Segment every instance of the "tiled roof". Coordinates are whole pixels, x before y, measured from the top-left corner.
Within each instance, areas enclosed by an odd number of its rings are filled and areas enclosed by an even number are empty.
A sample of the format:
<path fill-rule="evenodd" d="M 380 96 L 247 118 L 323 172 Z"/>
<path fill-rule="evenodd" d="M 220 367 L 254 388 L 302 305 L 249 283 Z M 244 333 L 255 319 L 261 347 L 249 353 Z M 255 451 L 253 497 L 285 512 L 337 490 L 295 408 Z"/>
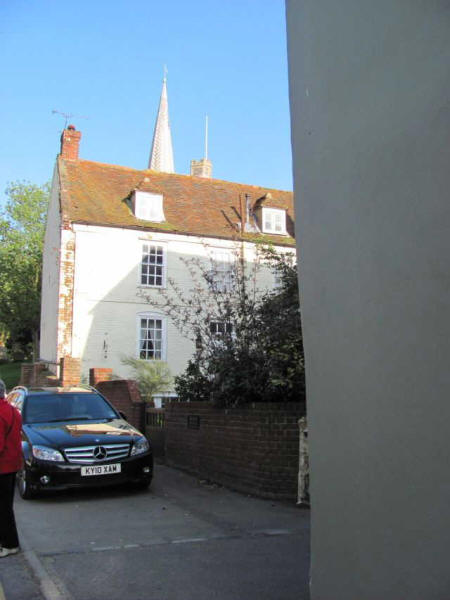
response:
<path fill-rule="evenodd" d="M 172 232 L 209 237 L 239 239 L 241 206 L 245 212 L 245 195 L 247 194 L 252 206 L 265 195 L 271 193 L 264 202 L 265 206 L 287 209 L 287 236 L 263 236 L 279 245 L 294 245 L 294 233 L 293 193 L 218 180 L 145 170 L 140 170 L 82 160 L 71 161 L 58 158 L 61 188 L 61 205 L 63 220 L 71 222 Z M 162 223 L 153 223 L 137 219 L 131 212 L 130 193 L 136 189 L 162 194 L 164 198 L 164 210 L 166 221 Z M 243 237 L 250 240 L 262 234 L 245 233 Z"/>

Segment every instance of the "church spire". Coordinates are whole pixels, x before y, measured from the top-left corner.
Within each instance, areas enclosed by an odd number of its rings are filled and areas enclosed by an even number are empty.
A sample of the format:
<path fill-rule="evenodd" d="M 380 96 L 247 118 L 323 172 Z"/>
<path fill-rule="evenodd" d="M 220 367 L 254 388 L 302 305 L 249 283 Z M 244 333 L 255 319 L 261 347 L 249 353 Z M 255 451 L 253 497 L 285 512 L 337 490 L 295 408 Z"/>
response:
<path fill-rule="evenodd" d="M 170 129 L 167 92 L 166 69 L 165 70 L 159 107 L 155 126 L 151 152 L 149 160 L 148 168 L 154 170 L 169 173 L 174 173 L 174 166 L 172 142 Z"/>

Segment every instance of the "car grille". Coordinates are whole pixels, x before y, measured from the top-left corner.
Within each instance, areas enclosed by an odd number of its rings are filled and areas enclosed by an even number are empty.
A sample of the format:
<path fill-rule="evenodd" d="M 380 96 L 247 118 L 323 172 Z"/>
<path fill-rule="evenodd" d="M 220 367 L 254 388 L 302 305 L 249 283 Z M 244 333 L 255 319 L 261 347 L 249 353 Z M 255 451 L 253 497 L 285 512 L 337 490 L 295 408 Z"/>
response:
<path fill-rule="evenodd" d="M 71 447 L 62 449 L 69 463 L 98 463 L 111 460 L 118 460 L 129 456 L 130 444 L 126 444 L 108 444 L 102 445 L 100 444 L 87 446 Z M 103 448 L 106 452 L 106 456 L 103 458 L 96 458 L 94 452 L 95 448 Z"/>

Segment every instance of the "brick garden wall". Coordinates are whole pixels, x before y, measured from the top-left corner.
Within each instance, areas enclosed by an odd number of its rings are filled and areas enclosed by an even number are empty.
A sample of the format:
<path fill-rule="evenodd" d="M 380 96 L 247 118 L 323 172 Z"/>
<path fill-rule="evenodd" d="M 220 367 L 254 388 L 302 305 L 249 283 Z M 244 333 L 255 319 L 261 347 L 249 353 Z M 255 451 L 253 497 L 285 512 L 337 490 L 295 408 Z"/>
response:
<path fill-rule="evenodd" d="M 68 387 L 80 385 L 81 373 L 80 359 L 65 356 L 60 359 L 59 364 L 59 377 L 48 370 L 48 364 L 45 362 L 27 363 L 21 364 L 21 369 L 20 384 L 29 387 L 49 387 L 55 386 Z"/>
<path fill-rule="evenodd" d="M 145 404 L 142 400 L 136 382 L 129 380 L 113 380 L 111 381 L 101 381 L 96 383 L 96 389 L 107 398 L 116 409 L 121 411 L 126 415 L 128 422 L 142 432 L 145 433 Z"/>
<path fill-rule="evenodd" d="M 66 356 L 60 359 L 60 386 L 65 387 L 76 386 L 80 384 L 80 378 L 81 372 L 80 359 L 75 358 L 68 356 Z"/>
<path fill-rule="evenodd" d="M 113 371 L 109 368 L 90 368 L 89 373 L 89 385 L 93 387 L 97 386 L 99 382 L 110 381 L 112 376 Z"/>
<path fill-rule="evenodd" d="M 193 403 L 171 403 L 166 406 L 166 461 L 168 465 L 183 468 L 200 476 L 243 492 L 274 499 L 296 500 L 298 491 L 299 445 L 299 429 L 298 420 L 304 413 L 304 405 L 295 403 L 277 404 L 255 404 L 244 407 L 228 409 L 217 408 L 208 403 L 197 402 Z"/>

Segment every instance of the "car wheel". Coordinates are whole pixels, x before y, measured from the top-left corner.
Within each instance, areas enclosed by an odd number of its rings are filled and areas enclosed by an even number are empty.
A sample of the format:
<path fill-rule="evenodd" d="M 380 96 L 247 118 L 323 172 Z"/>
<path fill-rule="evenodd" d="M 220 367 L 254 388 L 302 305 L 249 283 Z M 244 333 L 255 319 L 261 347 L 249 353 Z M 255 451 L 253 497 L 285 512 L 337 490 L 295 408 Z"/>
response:
<path fill-rule="evenodd" d="M 17 486 L 19 494 L 22 498 L 26 500 L 35 498 L 37 494 L 36 488 L 30 484 L 26 467 L 18 472 L 16 478 L 17 482 Z"/>

